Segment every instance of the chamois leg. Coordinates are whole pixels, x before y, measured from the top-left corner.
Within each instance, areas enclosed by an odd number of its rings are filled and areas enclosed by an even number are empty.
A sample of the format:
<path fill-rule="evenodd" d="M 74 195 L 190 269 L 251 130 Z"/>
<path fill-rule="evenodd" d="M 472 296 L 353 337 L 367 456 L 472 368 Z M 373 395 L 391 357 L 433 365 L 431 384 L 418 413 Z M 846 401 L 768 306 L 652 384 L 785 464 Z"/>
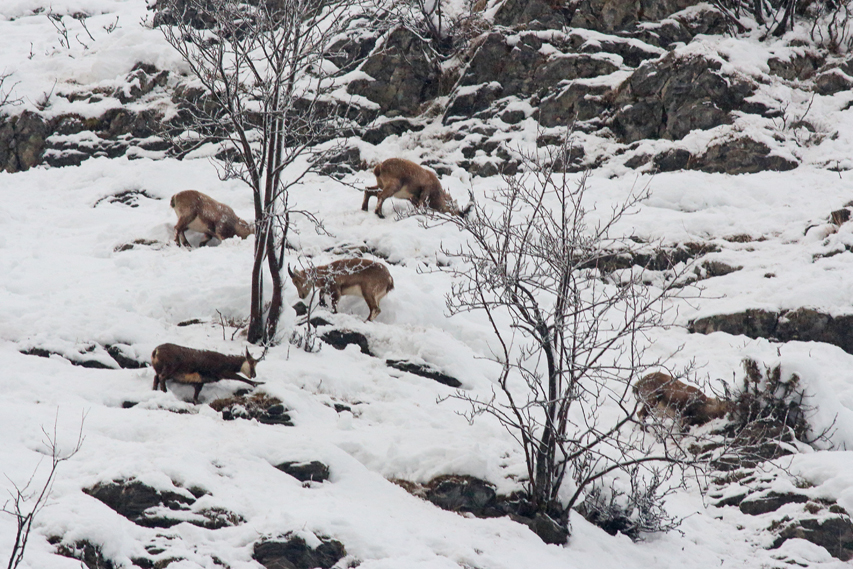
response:
<path fill-rule="evenodd" d="M 381 211 L 385 200 L 397 193 L 401 189 L 401 185 L 400 181 L 392 181 L 392 182 L 383 187 L 378 196 L 378 200 L 375 212 L 380 218 L 385 218 Z"/>
<path fill-rule="evenodd" d="M 364 295 L 364 299 L 367 304 L 370 311 L 367 321 L 372 321 L 379 315 L 381 311 L 377 300 L 374 295 L 370 294 Z"/>
<path fill-rule="evenodd" d="M 337 314 L 337 305 L 341 295 L 340 289 L 336 287 L 330 290 L 330 294 L 332 306 L 332 312 Z"/>
<path fill-rule="evenodd" d="M 191 246 L 186 237 L 185 232 L 188 228 L 189 224 L 193 221 L 193 217 L 186 216 L 179 218 L 175 228 L 175 241 L 178 246 L 185 246 L 189 249 Z"/>
<path fill-rule="evenodd" d="M 371 186 L 364 190 L 364 194 L 363 203 L 361 209 L 364 211 L 369 211 L 369 201 L 371 197 L 376 196 L 378 197 L 380 193 L 379 186 Z"/>
<path fill-rule="evenodd" d="M 155 373 L 152 389 L 156 391 L 158 388 L 160 380 L 160 378 L 159 374 Z"/>
<path fill-rule="evenodd" d="M 197 404 L 198 402 L 198 398 L 204 384 L 202 383 L 198 383 L 194 385 L 194 390 L 193 403 Z"/>
<path fill-rule="evenodd" d="M 206 246 L 214 237 L 214 235 L 206 232 L 205 234 L 206 238 L 201 241 L 199 245 L 201 247 Z"/>

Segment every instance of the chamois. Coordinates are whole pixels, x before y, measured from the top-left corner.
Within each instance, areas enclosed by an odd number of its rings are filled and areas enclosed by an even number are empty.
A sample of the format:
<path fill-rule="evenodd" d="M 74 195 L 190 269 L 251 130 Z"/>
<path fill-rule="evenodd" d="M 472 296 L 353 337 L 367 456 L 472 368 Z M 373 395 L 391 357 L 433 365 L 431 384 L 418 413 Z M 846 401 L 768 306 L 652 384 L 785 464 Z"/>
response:
<path fill-rule="evenodd" d="M 213 351 L 193 349 L 168 343 L 157 346 L 152 353 L 152 364 L 155 371 L 153 389 L 157 391 L 158 385 L 164 393 L 166 389 L 166 380 L 170 379 L 176 382 L 193 385 L 195 390 L 193 402 L 198 404 L 198 397 L 204 384 L 215 382 L 224 379 L 238 380 L 253 386 L 261 385 L 263 382 L 255 382 L 237 374 L 241 373 L 250 378 L 256 377 L 255 369 L 257 362 L 246 349 L 245 356 L 226 355 Z"/>
<path fill-rule="evenodd" d="M 639 420 L 642 424 L 650 412 L 658 415 L 672 418 L 680 421 L 683 426 L 701 425 L 711 420 L 725 416 L 733 407 L 731 402 L 708 397 L 696 387 L 688 385 L 662 372 L 656 372 L 645 376 L 634 385 L 634 392 L 641 406 L 637 414 Z"/>
<path fill-rule="evenodd" d="M 331 296 L 333 312 L 337 312 L 337 303 L 341 295 L 362 296 L 371 311 L 366 321 L 371 321 L 380 314 L 379 301 L 394 288 L 394 281 L 387 268 L 384 264 L 367 259 L 353 258 L 335 261 L 327 265 L 294 272 L 288 265 L 288 271 L 301 299 L 305 299 L 313 287 L 317 288 L 321 295 L 327 293 Z"/>
<path fill-rule="evenodd" d="M 370 197 L 377 196 L 378 201 L 374 212 L 383 219 L 382 208 L 385 200 L 391 197 L 402 199 L 407 199 L 414 205 L 419 208 L 426 206 L 440 213 L 449 213 L 462 216 L 466 215 L 472 206 L 468 206 L 461 211 L 455 201 L 442 188 L 437 176 L 431 171 L 426 169 L 411 161 L 398 158 L 392 158 L 384 161 L 374 168 L 373 172 L 376 178 L 377 184 L 367 188 L 364 192 L 362 211 L 368 211 Z"/>
<path fill-rule="evenodd" d="M 185 231 L 189 229 L 206 234 L 206 238 L 199 245 L 204 247 L 214 236 L 221 241 L 232 237 L 236 235 L 244 239 L 255 232 L 254 226 L 239 218 L 231 207 L 227 206 L 200 192 L 193 190 L 186 190 L 173 195 L 170 203 L 178 218 L 175 228 L 175 243 L 189 248 L 190 244 L 185 235 Z"/>

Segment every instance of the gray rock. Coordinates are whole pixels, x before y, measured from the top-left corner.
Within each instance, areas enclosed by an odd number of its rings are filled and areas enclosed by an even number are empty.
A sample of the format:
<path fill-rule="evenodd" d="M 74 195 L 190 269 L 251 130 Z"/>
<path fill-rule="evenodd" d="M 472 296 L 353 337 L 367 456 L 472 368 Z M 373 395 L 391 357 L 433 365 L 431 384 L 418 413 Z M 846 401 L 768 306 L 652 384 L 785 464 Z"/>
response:
<path fill-rule="evenodd" d="M 547 97 L 541 101 L 539 108 L 539 122 L 544 127 L 564 127 L 571 124 L 575 121 L 586 121 L 599 117 L 609 109 L 607 95 L 610 91 L 609 87 L 603 86 L 592 86 L 580 83 L 572 83 L 555 95 Z"/>
<path fill-rule="evenodd" d="M 655 156 L 653 160 L 653 164 L 656 171 L 661 172 L 671 172 L 686 169 L 692 156 L 690 152 L 682 148 L 672 148 L 661 153 Z"/>
<path fill-rule="evenodd" d="M 357 345 L 363 354 L 374 356 L 370 350 L 367 338 L 364 334 L 349 330 L 332 330 L 324 333 L 320 336 L 321 340 L 339 350 L 343 350 L 350 345 Z"/>
<path fill-rule="evenodd" d="M 312 461 L 308 462 L 285 462 L 275 466 L 279 470 L 293 477 L 302 482 L 312 481 L 319 482 L 324 482 L 329 479 L 330 472 L 329 467 L 321 462 L 317 461 Z"/>
<path fill-rule="evenodd" d="M 731 122 L 730 111 L 741 109 L 746 98 L 754 93 L 754 84 L 740 77 L 723 75 L 720 62 L 701 57 L 679 58 L 668 56 L 658 61 L 644 64 L 620 87 L 614 100 L 615 111 L 612 121 L 612 129 L 627 143 L 646 138 L 661 138 L 680 139 L 695 128 L 708 129 Z"/>
<path fill-rule="evenodd" d="M 493 485 L 473 477 L 467 476 L 440 476 L 430 482 L 427 486 L 425 494 L 426 499 L 442 509 L 457 512 L 468 512 L 480 517 L 485 517 L 501 514 L 496 509 L 496 493 Z"/>
<path fill-rule="evenodd" d="M 385 363 L 390 367 L 416 375 L 430 379 L 451 387 L 457 388 L 462 386 L 460 381 L 427 365 L 417 364 L 401 360 L 389 360 Z"/>
<path fill-rule="evenodd" d="M 787 171 L 795 168 L 800 164 L 793 160 L 780 156 L 771 155 L 769 146 L 746 136 L 725 140 L 709 147 L 703 155 L 695 158 L 689 168 L 706 172 L 735 174 L 752 173 L 763 171 Z"/>
<path fill-rule="evenodd" d="M 481 85 L 473 90 L 469 89 L 455 95 L 445 112 L 443 120 L 445 124 L 451 123 L 455 120 L 462 120 L 473 116 L 480 112 L 487 110 L 497 99 L 501 97 L 503 90 L 502 86 L 496 82 Z"/>
<path fill-rule="evenodd" d="M 810 518 L 794 520 L 781 528 L 778 533 L 779 537 L 774 542 L 771 548 L 779 548 L 786 540 L 794 538 L 803 539 L 823 547 L 834 557 L 843 561 L 848 561 L 853 558 L 853 524 L 847 515 L 842 514 L 821 518 Z"/>
<path fill-rule="evenodd" d="M 352 81 L 348 88 L 350 93 L 363 96 L 381 106 L 381 114 L 390 117 L 415 114 L 424 102 L 431 99 L 438 94 L 438 82 L 440 71 L 437 65 L 430 57 L 424 41 L 412 32 L 402 27 L 391 32 L 381 47 L 373 52 L 361 66 L 361 70 L 373 78 L 373 81 L 365 80 Z"/>
<path fill-rule="evenodd" d="M 560 3 L 550 2 L 546 0 L 506 0 L 495 14 L 494 23 L 500 26 L 516 26 L 537 22 L 540 26 L 533 26 L 543 29 L 560 29 L 569 25 L 571 18 L 571 12 Z"/>
<path fill-rule="evenodd" d="M 804 503 L 808 502 L 809 498 L 802 494 L 769 492 L 758 496 L 752 495 L 740 502 L 739 508 L 744 514 L 753 515 L 760 515 L 777 510 L 784 505 L 792 503 Z"/>
<path fill-rule="evenodd" d="M 365 141 L 375 145 L 380 143 L 386 138 L 394 135 L 398 136 L 407 132 L 417 132 L 423 130 L 424 125 L 416 124 L 405 118 L 396 118 L 381 122 L 372 126 L 360 137 Z"/>
<path fill-rule="evenodd" d="M 788 80 L 805 80 L 813 77 L 816 72 L 825 62 L 825 58 L 817 53 L 809 52 L 792 56 L 789 60 L 783 60 L 772 56 L 767 62 L 771 73 Z"/>
<path fill-rule="evenodd" d="M 853 78 L 839 68 L 824 72 L 817 76 L 814 82 L 814 90 L 821 95 L 830 95 L 844 91 L 849 91 L 853 86 Z"/>
<path fill-rule="evenodd" d="M 267 569 L 330 569 L 341 559 L 346 556 L 346 550 L 341 542 L 326 537 L 318 536 L 321 544 L 315 548 L 309 547 L 303 538 L 288 534 L 281 538 L 266 540 L 256 543 L 253 548 L 252 558 Z"/>

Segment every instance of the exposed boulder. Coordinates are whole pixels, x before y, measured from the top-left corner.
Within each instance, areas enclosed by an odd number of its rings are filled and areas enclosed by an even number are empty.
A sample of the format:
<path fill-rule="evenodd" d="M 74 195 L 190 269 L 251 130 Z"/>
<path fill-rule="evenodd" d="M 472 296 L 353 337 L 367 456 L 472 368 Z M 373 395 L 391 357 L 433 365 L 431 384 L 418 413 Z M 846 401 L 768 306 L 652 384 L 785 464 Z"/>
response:
<path fill-rule="evenodd" d="M 711 145 L 703 155 L 694 158 L 690 165 L 691 169 L 714 173 L 725 173 L 732 174 L 755 173 L 763 171 L 787 171 L 795 168 L 800 164 L 795 160 L 782 156 L 772 154 L 771 149 L 764 143 L 747 136 L 728 137 L 721 141 Z"/>
<path fill-rule="evenodd" d="M 822 95 L 832 95 L 836 93 L 849 91 L 853 86 L 853 77 L 844 72 L 841 68 L 836 68 L 822 73 L 815 78 L 814 83 L 814 91 Z"/>
<path fill-rule="evenodd" d="M 417 132 L 423 130 L 424 126 L 413 122 L 405 118 L 400 117 L 392 119 L 379 121 L 365 131 L 361 139 L 372 144 L 379 144 L 386 138 L 394 135 L 398 136 L 407 132 Z"/>
<path fill-rule="evenodd" d="M 753 494 L 741 501 L 738 506 L 741 512 L 750 515 L 759 515 L 775 511 L 787 504 L 794 503 L 796 504 L 809 502 L 808 496 L 798 493 L 781 493 L 772 492 Z"/>
<path fill-rule="evenodd" d="M 27 170 L 39 164 L 46 146 L 46 141 L 53 129 L 50 121 L 31 111 L 24 111 L 21 115 L 2 118 L 4 122 L 0 126 L 0 169 L 12 173 Z"/>
<path fill-rule="evenodd" d="M 317 461 L 303 462 L 295 462 L 292 461 L 279 464 L 274 467 L 302 482 L 306 482 L 310 481 L 321 482 L 328 480 L 330 473 L 329 467 L 321 462 Z"/>
<path fill-rule="evenodd" d="M 778 537 L 774 542 L 772 548 L 778 548 L 789 539 L 803 539 L 823 547 L 834 557 L 843 561 L 848 561 L 853 558 L 853 525 L 849 516 L 845 514 L 834 514 L 818 517 L 814 516 L 792 520 L 782 525 L 777 531 Z"/>
<path fill-rule="evenodd" d="M 350 345 L 357 345 L 360 349 L 362 353 L 371 356 L 375 355 L 370 351 L 367 337 L 361 333 L 349 330 L 331 330 L 323 333 L 320 337 L 321 340 L 339 350 L 343 350 Z"/>
<path fill-rule="evenodd" d="M 420 484 L 402 480 L 393 481 L 415 496 L 429 501 L 438 507 L 450 511 L 469 514 L 482 518 L 509 516 L 512 520 L 527 526 L 546 543 L 562 545 L 568 541 L 569 530 L 544 512 L 537 511 L 535 506 L 519 493 L 508 496 L 497 496 L 492 484 L 471 476 L 453 475 L 442 475 L 424 484 Z"/>
<path fill-rule="evenodd" d="M 642 65 L 620 87 L 614 99 L 615 110 L 611 126 L 615 133 L 628 143 L 647 138 L 659 138 L 680 139 L 694 129 L 708 129 L 732 122 L 731 111 L 740 109 L 744 104 L 745 99 L 753 94 L 755 86 L 750 81 L 742 77 L 723 74 L 721 62 L 701 56 L 681 58 L 670 55 L 659 60 Z"/>
<path fill-rule="evenodd" d="M 703 0 L 581 0 L 572 17 L 571 26 L 592 29 L 607 33 L 625 31 L 633 27 L 638 21 L 655 21 L 663 19 L 687 7 L 698 4 Z"/>
<path fill-rule="evenodd" d="M 280 400 L 262 393 L 255 393 L 247 396 L 248 390 L 241 389 L 236 392 L 234 396 L 215 400 L 208 405 L 215 410 L 221 412 L 223 420 L 229 421 L 237 419 L 256 420 L 263 424 L 274 425 L 293 426 L 290 416 Z"/>
<path fill-rule="evenodd" d="M 428 501 L 445 510 L 457 512 L 468 512 L 480 517 L 490 517 L 504 515 L 504 512 L 497 507 L 495 486 L 479 479 L 469 476 L 446 475 L 437 477 L 429 482 L 425 488 L 424 496 Z"/>
<path fill-rule="evenodd" d="M 406 28 L 400 27 L 391 32 L 384 41 L 362 64 L 361 70 L 372 78 L 372 81 L 361 79 L 351 82 L 348 87 L 350 93 L 363 96 L 380 106 L 382 115 L 389 117 L 416 114 L 421 104 L 435 97 L 438 93 L 439 68 L 429 55 L 429 50 L 422 39 Z"/>
<path fill-rule="evenodd" d="M 97 484 L 91 488 L 83 488 L 85 493 L 97 499 L 118 513 L 138 525 L 151 528 L 168 528 L 184 522 L 209 529 L 217 529 L 243 523 L 242 518 L 236 514 L 219 509 L 209 509 L 196 512 L 191 509 L 192 504 L 206 492 L 195 488 L 182 492 L 157 490 L 137 480 L 130 479 Z"/>
<path fill-rule="evenodd" d="M 611 91 L 609 87 L 600 85 L 595 86 L 582 83 L 572 83 L 554 95 L 548 96 L 541 101 L 539 108 L 539 122 L 544 127 L 564 127 L 571 124 L 575 121 L 586 121 L 600 117 L 609 107 L 607 94 Z"/>
<path fill-rule="evenodd" d="M 461 382 L 455 378 L 435 369 L 430 366 L 401 360 L 389 360 L 385 360 L 387 365 L 396 369 L 433 380 L 448 386 L 456 388 L 461 387 Z"/>
<path fill-rule="evenodd" d="M 825 62 L 825 58 L 819 54 L 811 51 L 805 51 L 800 54 L 795 54 L 786 59 L 775 57 L 771 57 L 767 62 L 771 73 L 788 80 L 805 80 L 810 79 Z"/>
<path fill-rule="evenodd" d="M 303 538 L 292 534 L 287 534 L 279 538 L 264 540 L 255 544 L 253 549 L 252 558 L 267 569 L 330 569 L 341 559 L 347 555 L 344 545 L 340 542 L 326 537 L 318 536 L 320 543 L 316 548 L 310 547 Z"/>
<path fill-rule="evenodd" d="M 110 559 L 105 558 L 100 547 L 85 540 L 81 540 L 70 543 L 64 543 L 59 536 L 49 538 L 48 542 L 56 546 L 56 553 L 61 556 L 78 560 L 88 569 L 116 569 L 117 565 Z"/>
<path fill-rule="evenodd" d="M 800 308 L 779 312 L 756 309 L 750 309 L 739 313 L 709 316 L 693 320 L 688 327 L 689 332 L 706 334 L 718 331 L 733 334 L 741 334 L 753 338 L 764 338 L 783 342 L 792 341 L 818 341 L 834 345 L 849 353 L 853 353 L 853 315 L 832 316 L 810 308 Z"/>
<path fill-rule="evenodd" d="M 571 3 L 553 2 L 545 0 L 506 0 L 500 7 L 496 13 L 494 19 L 494 24 L 508 27 L 522 25 L 527 25 L 532 29 L 561 29 L 566 26 L 570 25 L 572 14 Z"/>

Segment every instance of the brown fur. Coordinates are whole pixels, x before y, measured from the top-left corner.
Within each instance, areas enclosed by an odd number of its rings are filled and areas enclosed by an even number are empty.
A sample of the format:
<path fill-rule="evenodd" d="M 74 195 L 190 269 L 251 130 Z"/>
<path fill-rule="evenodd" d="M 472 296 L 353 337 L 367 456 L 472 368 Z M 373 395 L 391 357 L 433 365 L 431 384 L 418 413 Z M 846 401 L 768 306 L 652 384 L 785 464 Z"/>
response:
<path fill-rule="evenodd" d="M 178 218 L 175 228 L 175 244 L 191 247 L 184 233 L 188 229 L 204 233 L 207 237 L 199 244 L 204 247 L 214 236 L 221 241 L 236 236 L 244 239 L 249 235 L 254 233 L 254 226 L 237 217 L 232 208 L 200 192 L 193 190 L 186 190 L 173 195 L 170 203 Z"/>
<path fill-rule="evenodd" d="M 157 390 L 159 386 L 162 391 L 166 391 L 166 380 L 170 379 L 176 382 L 193 385 L 195 389 L 193 400 L 196 404 L 203 385 L 224 379 L 233 379 L 256 386 L 260 384 L 237 374 L 243 372 L 251 378 L 256 377 L 255 368 L 257 362 L 249 353 L 247 348 L 245 356 L 226 355 L 212 351 L 193 349 L 168 343 L 159 345 L 152 353 L 152 362 L 155 372 L 153 389 Z"/>
<path fill-rule="evenodd" d="M 314 286 L 322 293 L 327 293 L 331 296 L 333 312 L 337 312 L 337 303 L 341 295 L 362 296 L 371 311 L 366 321 L 371 321 L 380 313 L 379 302 L 386 294 L 394 288 L 394 281 L 385 265 L 375 261 L 359 258 L 354 258 L 335 261 L 330 264 L 306 270 L 292 271 L 288 266 L 288 272 L 302 299 L 306 298 Z"/>
<path fill-rule="evenodd" d="M 701 425 L 713 419 L 724 417 L 733 407 L 730 402 L 708 397 L 697 388 L 686 384 L 662 372 L 655 372 L 644 377 L 637 382 L 634 387 L 634 392 L 641 407 L 637 414 L 641 423 L 645 421 L 646 416 L 650 413 L 673 418 L 680 421 L 684 426 Z"/>
<path fill-rule="evenodd" d="M 378 200 L 375 212 L 380 218 L 384 217 L 381 210 L 385 200 L 391 197 L 402 199 L 407 199 L 418 208 L 427 207 L 441 213 L 450 213 L 464 216 L 454 201 L 442 188 L 437 176 L 431 171 L 426 169 L 411 161 L 398 158 L 391 158 L 376 166 L 374 172 L 378 185 L 365 189 L 362 210 L 368 211 L 370 197 L 377 196 Z"/>

